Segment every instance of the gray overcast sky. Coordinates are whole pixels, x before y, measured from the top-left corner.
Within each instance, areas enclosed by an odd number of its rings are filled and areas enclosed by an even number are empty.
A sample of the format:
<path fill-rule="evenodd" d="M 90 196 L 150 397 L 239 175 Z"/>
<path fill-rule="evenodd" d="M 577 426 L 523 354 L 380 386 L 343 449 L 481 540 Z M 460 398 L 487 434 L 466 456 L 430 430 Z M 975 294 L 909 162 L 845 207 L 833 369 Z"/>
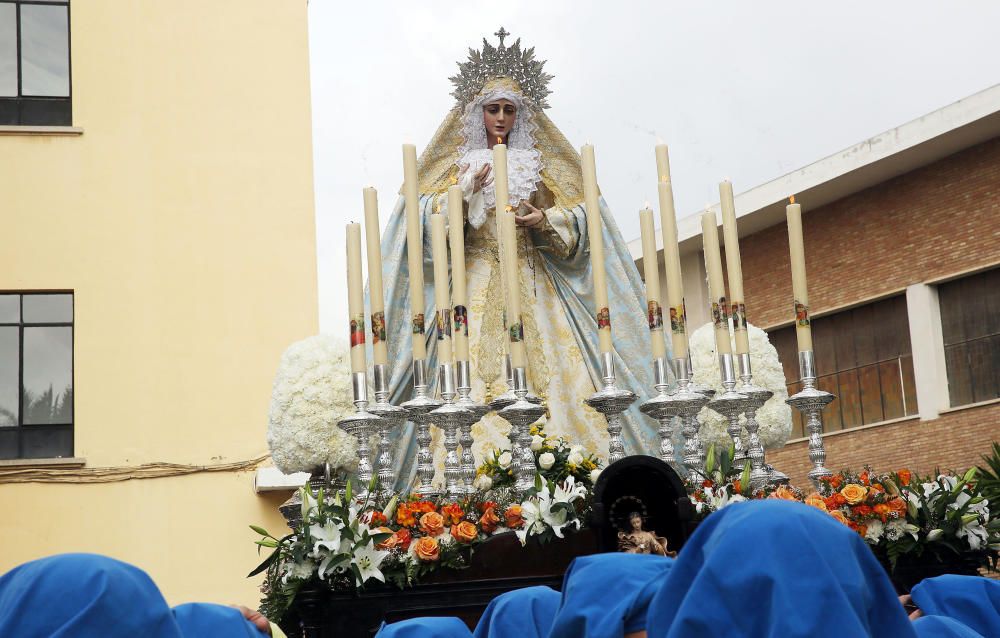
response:
<path fill-rule="evenodd" d="M 363 220 L 361 188 L 370 184 L 378 188 L 383 228 L 402 180 L 400 144 L 410 141 L 421 151 L 453 103 L 449 79 L 470 48 L 502 26 L 547 61 L 546 70 L 554 76 L 548 114 L 576 147 L 588 141 L 596 145 L 599 183 L 627 241 L 639 235 L 637 209 L 656 197 L 653 146 L 659 137 L 669 145 L 678 215 L 689 215 L 718 200 L 717 182 L 728 176 L 738 193 L 1000 82 L 1000 41 L 995 32 L 1000 20 L 1000 3 L 985 1 L 946 2 L 919 0 L 841 1 L 824 3 L 793 1 L 640 2 L 595 0 L 508 0 L 504 2 L 380 1 L 365 3 L 312 0 L 309 5 L 320 311 L 320 326 L 325 333 L 342 331 L 347 312 L 344 258 L 344 223 Z"/>

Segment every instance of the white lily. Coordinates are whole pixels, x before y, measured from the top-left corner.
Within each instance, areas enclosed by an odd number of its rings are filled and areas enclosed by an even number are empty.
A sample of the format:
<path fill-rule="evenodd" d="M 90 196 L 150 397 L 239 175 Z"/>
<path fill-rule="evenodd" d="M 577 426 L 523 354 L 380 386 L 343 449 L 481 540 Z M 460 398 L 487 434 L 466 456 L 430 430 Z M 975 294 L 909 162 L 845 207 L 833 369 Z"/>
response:
<path fill-rule="evenodd" d="M 570 503 L 586 496 L 586 488 L 583 484 L 577 485 L 573 476 L 568 476 L 564 482 L 555 486 L 555 492 L 553 498 L 555 502 L 559 502 Z"/>
<path fill-rule="evenodd" d="M 389 552 L 376 549 L 370 540 L 367 544 L 355 549 L 353 554 L 352 563 L 358 568 L 360 575 L 357 584 L 362 585 L 369 580 L 373 578 L 381 582 L 385 582 L 384 576 L 379 568 L 381 564 Z"/>
<path fill-rule="evenodd" d="M 526 543 L 527 536 L 542 533 L 544 530 L 544 524 L 541 511 L 540 500 L 538 497 L 524 501 L 521 505 L 522 511 L 521 515 L 524 523 L 521 529 L 514 531 L 521 543 L 523 547 Z M 543 488 L 542 493 L 548 495 L 547 488 Z M 537 525 L 539 529 L 536 532 L 535 528 Z"/>
<path fill-rule="evenodd" d="M 340 550 L 342 542 L 342 535 L 341 531 L 343 527 L 338 521 L 330 520 L 324 525 L 314 524 L 309 527 L 310 535 L 314 542 L 313 550 L 312 554 L 319 557 L 321 548 L 335 553 Z"/>
<path fill-rule="evenodd" d="M 867 522 L 865 540 L 871 544 L 877 544 L 881 538 L 885 530 L 885 525 L 879 519 L 874 519 Z"/>

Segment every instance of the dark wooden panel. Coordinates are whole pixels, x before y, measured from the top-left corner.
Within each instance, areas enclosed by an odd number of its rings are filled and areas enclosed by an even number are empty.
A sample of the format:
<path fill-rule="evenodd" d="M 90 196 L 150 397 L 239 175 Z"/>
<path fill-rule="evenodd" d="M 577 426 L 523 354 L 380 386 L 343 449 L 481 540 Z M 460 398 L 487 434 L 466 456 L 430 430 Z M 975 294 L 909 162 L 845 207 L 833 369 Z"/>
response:
<path fill-rule="evenodd" d="M 768 333 L 769 340 L 776 350 L 785 376 L 786 383 L 791 383 L 797 380 L 799 375 L 797 355 L 797 346 L 794 326 L 788 326 Z"/>
<path fill-rule="evenodd" d="M 789 438 L 800 438 L 806 436 L 806 435 L 801 414 L 797 409 L 791 408 L 792 428 L 792 432 Z M 793 382 L 786 385 L 790 397 L 801 390 L 802 386 L 801 382 Z"/>
<path fill-rule="evenodd" d="M 878 366 L 879 381 L 881 386 L 882 405 L 884 420 L 896 419 L 905 416 L 902 381 L 900 371 L 900 360 L 881 362 Z"/>
<path fill-rule="evenodd" d="M 860 393 L 857 371 L 851 370 L 846 372 L 842 372 L 837 375 L 838 386 L 840 391 L 838 396 L 840 404 L 843 425 L 844 429 L 863 425 L 861 410 Z"/>
<path fill-rule="evenodd" d="M 977 339 L 988 335 L 988 323 L 986 318 L 988 306 L 987 301 L 988 292 L 984 289 L 987 282 L 985 275 L 982 274 L 968 277 L 960 281 L 962 312 L 966 340 Z"/>
<path fill-rule="evenodd" d="M 917 414 L 919 409 L 918 401 L 915 386 L 915 381 L 912 356 L 908 355 L 900 359 L 900 364 L 903 380 L 903 389 L 905 401 L 905 415 L 908 416 Z"/>
<path fill-rule="evenodd" d="M 860 403 L 862 415 L 862 422 L 866 424 L 875 423 L 885 420 L 883 412 L 883 402 L 882 389 L 880 381 L 879 363 L 861 367 L 857 370 L 860 392 Z M 899 385 L 897 376 L 896 386 Z"/>
<path fill-rule="evenodd" d="M 827 406 L 823 412 L 824 432 L 828 432 L 840 430 L 844 427 L 842 422 L 841 409 L 842 398 L 840 395 L 836 374 L 818 378 L 817 383 L 817 388 L 835 395 L 837 398 Z"/>
<path fill-rule="evenodd" d="M 875 337 L 875 311 L 874 304 L 869 304 L 853 310 L 854 341 L 858 365 L 862 366 L 874 363 L 879 359 Z"/>
<path fill-rule="evenodd" d="M 954 407 L 973 403 L 972 384 L 967 353 L 967 343 L 959 343 L 954 345 L 946 345 L 945 350 L 945 357 L 949 388 L 950 404 Z"/>
<path fill-rule="evenodd" d="M 853 312 L 841 312 L 829 318 L 833 325 L 837 372 L 857 367 L 857 360 L 854 335 Z"/>
<path fill-rule="evenodd" d="M 997 370 L 995 366 L 995 358 L 990 337 L 985 337 L 967 342 L 967 346 L 973 402 L 986 401 L 997 397 Z"/>
<path fill-rule="evenodd" d="M 965 340 L 965 333 L 962 314 L 963 308 L 961 293 L 960 282 L 955 281 L 942 284 L 938 287 L 939 303 L 942 325 L 942 332 L 944 344 L 948 346 Z"/>
<path fill-rule="evenodd" d="M 837 372 L 838 366 L 836 355 L 835 333 L 833 323 L 829 317 L 825 317 L 813 322 L 812 336 L 817 370 L 817 375 L 822 376 Z"/>
<path fill-rule="evenodd" d="M 987 329 L 987 333 L 993 335 L 1000 334 L 1000 268 L 996 268 L 987 272 L 982 275 L 986 281 L 984 288 L 987 309 L 986 313 Z"/>

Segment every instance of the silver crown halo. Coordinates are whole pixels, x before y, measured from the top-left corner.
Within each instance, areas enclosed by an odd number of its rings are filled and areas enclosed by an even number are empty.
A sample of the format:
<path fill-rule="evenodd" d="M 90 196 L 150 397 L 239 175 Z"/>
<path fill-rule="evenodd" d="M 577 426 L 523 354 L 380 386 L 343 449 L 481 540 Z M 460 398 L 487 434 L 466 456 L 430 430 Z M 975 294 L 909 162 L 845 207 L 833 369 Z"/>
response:
<path fill-rule="evenodd" d="M 449 78 L 456 87 L 452 94 L 462 107 L 469 104 L 480 92 L 488 81 L 503 77 L 508 77 L 517 82 L 523 93 L 538 108 L 544 109 L 549 108 L 546 98 L 551 92 L 548 88 L 548 82 L 554 77 L 543 70 L 546 60 L 535 60 L 534 47 L 522 50 L 519 37 L 510 48 L 504 45 L 504 39 L 509 33 L 502 27 L 495 34 L 500 40 L 499 47 L 494 47 L 484 37 L 482 52 L 470 48 L 468 61 L 458 63 L 460 73 Z"/>

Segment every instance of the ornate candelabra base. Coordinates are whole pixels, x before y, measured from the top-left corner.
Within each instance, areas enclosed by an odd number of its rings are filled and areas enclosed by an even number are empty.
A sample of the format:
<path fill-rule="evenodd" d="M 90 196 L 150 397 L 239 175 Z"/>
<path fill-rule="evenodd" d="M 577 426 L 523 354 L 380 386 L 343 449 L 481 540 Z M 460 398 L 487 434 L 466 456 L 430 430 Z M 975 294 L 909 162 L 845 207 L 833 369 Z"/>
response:
<path fill-rule="evenodd" d="M 625 457 L 624 442 L 621 433 L 622 429 L 621 414 L 637 399 L 637 395 L 630 391 L 617 388 L 612 352 L 602 353 L 601 365 L 604 387 L 588 398 L 584 400 L 586 404 L 604 415 L 608 422 L 609 444 L 609 454 L 608 461 L 609 465 Z"/>
<path fill-rule="evenodd" d="M 758 435 L 759 425 L 756 419 L 756 412 L 774 395 L 771 391 L 755 386 L 752 382 L 752 372 L 749 354 L 740 354 L 738 358 L 742 383 L 739 392 L 748 398 L 745 411 L 745 425 L 748 435 L 748 444 L 747 455 L 751 463 L 750 483 L 753 490 L 761 489 L 772 482 L 772 474 L 767 468 L 763 446 Z"/>
<path fill-rule="evenodd" d="M 833 475 L 831 471 L 825 467 L 826 455 L 822 439 L 822 410 L 836 398 L 833 394 L 817 389 L 815 385 L 817 378 L 813 351 L 799 351 L 800 376 L 804 387 L 801 391 L 788 398 L 786 402 L 802 413 L 809 436 L 809 457 L 814 467 L 808 473 L 809 478 L 818 486 L 821 477 Z"/>
<path fill-rule="evenodd" d="M 490 406 L 476 402 L 470 398 L 471 388 L 471 379 L 468 361 L 458 361 L 456 366 L 458 398 L 455 404 L 470 412 L 470 416 L 464 419 L 460 424 L 460 432 L 459 443 L 462 448 L 461 461 L 461 476 L 463 492 L 467 495 L 475 494 L 474 482 L 477 468 L 476 461 L 473 451 L 474 439 L 472 432 L 473 426 L 477 423 L 491 410 Z"/>
<path fill-rule="evenodd" d="M 693 483 L 699 483 L 702 479 L 702 472 L 704 467 L 705 453 L 699 437 L 700 424 L 697 419 L 697 415 L 710 399 L 706 395 L 693 389 L 690 377 L 690 362 L 684 358 L 673 359 L 674 372 L 677 379 L 677 388 L 673 395 L 669 395 L 669 399 L 682 424 L 682 433 L 685 438 L 683 452 L 683 462 L 686 469 L 687 478 Z"/>
<path fill-rule="evenodd" d="M 709 408 L 726 418 L 728 422 L 727 432 L 733 443 L 734 449 L 733 466 L 742 467 L 746 461 L 747 457 L 742 445 L 740 418 L 746 410 L 748 403 L 748 397 L 734 390 L 736 380 L 732 354 L 727 353 L 719 355 L 720 368 L 724 390 L 723 394 L 716 397 L 707 404 Z"/>
<path fill-rule="evenodd" d="M 371 458 L 371 450 L 369 442 L 371 435 L 382 422 L 380 417 L 367 411 L 368 404 L 367 395 L 367 381 L 366 372 L 352 373 L 352 387 L 355 406 L 357 411 L 338 422 L 338 427 L 356 438 L 358 446 L 357 451 L 358 464 L 357 475 L 360 484 L 357 491 L 357 497 L 362 498 L 367 496 L 373 473 Z"/>
<path fill-rule="evenodd" d="M 376 429 L 378 436 L 378 443 L 375 467 L 378 478 L 378 493 L 380 497 L 389 498 L 393 492 L 396 480 L 392 435 L 407 419 L 407 410 L 390 404 L 388 400 L 389 393 L 387 365 L 383 364 L 375 364 L 374 369 L 375 403 L 369 407 L 369 412 L 382 418 Z"/>
<path fill-rule="evenodd" d="M 546 410 L 544 405 L 533 403 L 526 399 L 527 393 L 526 373 L 524 368 L 515 368 L 514 373 L 514 384 L 516 401 L 500 410 L 498 414 L 511 424 L 511 437 L 513 441 L 511 451 L 514 460 L 515 484 L 515 489 L 523 493 L 533 487 L 535 472 L 535 464 L 534 455 L 530 448 L 531 438 L 528 427 L 544 415 Z"/>
<path fill-rule="evenodd" d="M 664 358 L 657 358 L 653 360 L 654 384 L 657 394 L 642 404 L 640 410 L 658 422 L 659 426 L 657 433 L 660 440 L 658 455 L 660 459 L 677 469 L 673 440 L 673 420 L 677 415 L 676 408 L 670 400 L 668 391 L 669 387 L 666 372 L 666 363 Z"/>
<path fill-rule="evenodd" d="M 437 490 L 433 485 L 434 472 L 433 455 L 430 449 L 431 438 L 429 413 L 441 406 L 442 402 L 429 396 L 426 372 L 426 360 L 413 360 L 413 398 L 399 406 L 407 410 L 410 419 L 417 427 L 417 435 L 416 439 L 418 444 L 417 461 L 417 476 L 419 484 L 415 491 L 421 496 L 433 496 L 437 494 Z"/>
<path fill-rule="evenodd" d="M 444 363 L 439 366 L 439 386 L 443 403 L 440 407 L 426 414 L 430 420 L 444 431 L 444 446 L 446 451 L 445 462 L 445 493 L 448 498 L 457 498 L 465 493 L 461 480 L 461 462 L 457 453 L 458 443 L 457 433 L 461 424 L 471 418 L 472 413 L 456 404 L 454 400 L 456 395 L 455 386 L 454 369 L 451 363 Z"/>
<path fill-rule="evenodd" d="M 499 415 L 501 411 L 518 400 L 515 390 L 515 384 L 514 369 L 511 362 L 511 357 L 508 353 L 504 358 L 504 369 L 508 390 L 491 401 L 488 406 Z M 508 435 L 512 459 L 512 467 L 516 477 L 520 463 L 519 455 L 516 451 L 519 434 L 517 427 L 512 425 Z M 527 391 L 525 379 L 525 393 L 523 399 L 531 403 L 541 404 L 541 399 Z M 532 460 L 532 471 L 534 465 Z"/>

